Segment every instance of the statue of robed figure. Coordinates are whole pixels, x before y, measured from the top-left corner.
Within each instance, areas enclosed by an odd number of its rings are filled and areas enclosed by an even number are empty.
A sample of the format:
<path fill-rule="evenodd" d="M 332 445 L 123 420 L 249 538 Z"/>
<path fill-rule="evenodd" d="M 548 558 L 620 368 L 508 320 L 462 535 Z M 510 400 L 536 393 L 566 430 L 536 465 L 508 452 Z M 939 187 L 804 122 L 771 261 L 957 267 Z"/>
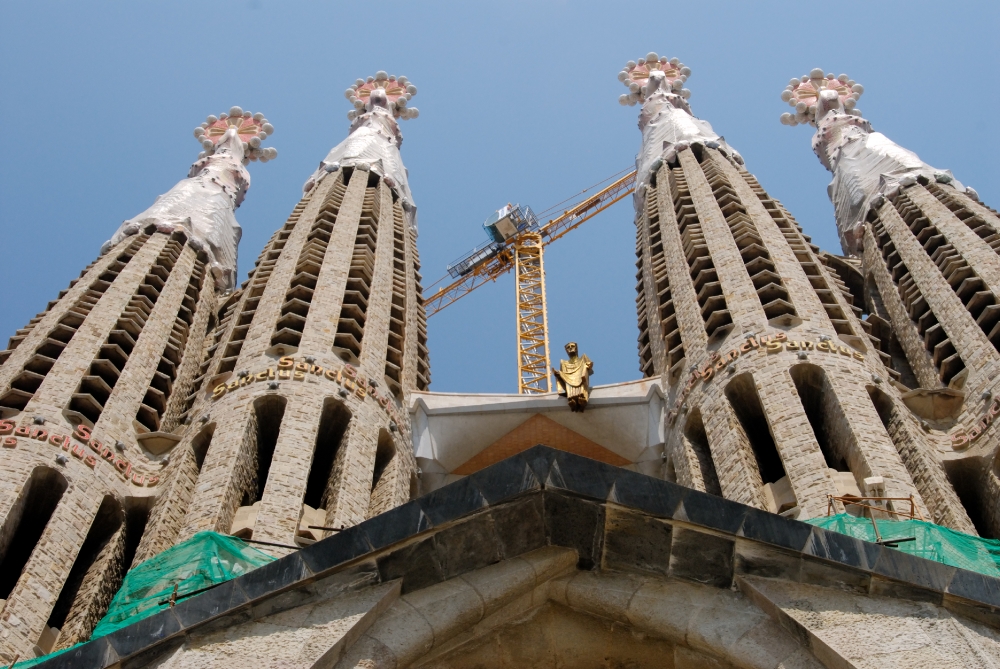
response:
<path fill-rule="evenodd" d="M 558 394 L 567 398 L 571 410 L 575 412 L 583 412 L 589 401 L 590 387 L 589 378 L 593 371 L 593 364 L 587 356 L 578 354 L 578 345 L 574 342 L 570 342 L 564 346 L 570 360 L 560 360 L 560 370 L 552 370 L 555 376 Z"/>

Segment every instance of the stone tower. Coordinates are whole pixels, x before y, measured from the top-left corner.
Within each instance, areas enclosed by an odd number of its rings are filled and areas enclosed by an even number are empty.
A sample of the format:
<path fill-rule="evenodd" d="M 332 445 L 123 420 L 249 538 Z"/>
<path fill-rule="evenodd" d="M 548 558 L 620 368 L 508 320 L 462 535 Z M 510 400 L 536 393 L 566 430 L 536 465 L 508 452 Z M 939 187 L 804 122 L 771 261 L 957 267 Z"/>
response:
<path fill-rule="evenodd" d="M 417 89 L 405 79 L 381 73 L 356 83 L 346 93 L 356 108 L 348 114 L 352 124 L 347 138 L 330 152 L 304 186 L 304 196 L 265 247 L 245 283 L 223 305 L 199 372 L 202 391 L 192 404 L 191 425 L 170 465 L 175 470 L 152 513 L 143 554 L 155 553 L 204 529 L 285 545 L 306 545 L 331 533 L 324 529 L 350 526 L 408 500 L 417 482 L 405 403 L 406 394 L 429 384 L 426 330 L 416 238 L 416 213 L 399 150 L 402 139 L 397 120 L 417 117 L 418 111 L 406 105 Z"/>
<path fill-rule="evenodd" d="M 784 515 L 807 518 L 826 514 L 830 496 L 867 494 L 913 499 L 918 512 L 938 523 L 971 532 L 971 523 L 933 454 L 925 449 L 920 421 L 911 414 L 868 334 L 868 326 L 849 286 L 860 272 L 852 262 L 820 252 L 780 202 L 769 196 L 744 166 L 743 159 L 706 122 L 692 116 L 684 83 L 691 71 L 679 62 L 651 54 L 624 68 L 618 77 L 630 89 L 619 102 L 641 107 L 642 146 L 637 158 L 636 210 L 640 365 L 645 375 L 661 377 L 669 395 L 664 452 L 664 478 Z M 909 510 L 909 501 L 893 503 L 898 510 Z"/>
<path fill-rule="evenodd" d="M 817 157 L 834 176 L 828 189 L 844 251 L 859 257 L 863 280 L 858 289 L 881 349 L 891 355 L 893 366 L 913 390 L 907 398 L 925 421 L 918 438 L 942 461 L 979 530 L 993 537 L 1000 536 L 1000 482 L 997 459 L 998 435 L 992 420 L 1000 411 L 1000 402 L 994 398 L 1000 359 L 1000 216 L 980 202 L 974 189 L 963 187 L 948 170 L 938 170 L 874 130 L 855 106 L 864 89 L 844 75 L 837 77 L 819 69 L 792 81 L 781 95 L 796 111 L 781 116 L 786 125 L 810 124 L 816 128 L 812 143 Z"/>
<path fill-rule="evenodd" d="M 68 646 L 89 636 L 137 553 L 152 500 L 162 491 L 171 449 L 175 446 L 203 354 L 206 332 L 212 327 L 220 296 L 233 289 L 240 229 L 234 214 L 251 184 L 246 162 L 274 158 L 275 150 L 260 148 L 260 141 L 273 130 L 263 117 L 235 107 L 220 117 L 212 117 L 194 132 L 205 148 L 186 177 L 140 215 L 124 222 L 93 263 L 24 328 L 17 332 L 0 356 L 0 431 L 3 457 L 0 478 L 0 663 Z"/>

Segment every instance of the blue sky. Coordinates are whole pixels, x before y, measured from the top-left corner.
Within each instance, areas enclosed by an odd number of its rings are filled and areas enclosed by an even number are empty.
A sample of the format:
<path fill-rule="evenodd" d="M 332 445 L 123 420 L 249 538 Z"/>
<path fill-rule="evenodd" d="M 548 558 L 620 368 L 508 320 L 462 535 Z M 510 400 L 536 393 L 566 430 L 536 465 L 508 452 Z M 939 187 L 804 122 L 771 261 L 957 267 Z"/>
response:
<path fill-rule="evenodd" d="M 547 2 L 340 2 L 298 1 L 87 3 L 3 0 L 0 4 L 0 233 L 1 337 L 9 337 L 80 273 L 122 220 L 138 213 L 185 175 L 199 148 L 190 131 L 207 116 L 236 105 L 265 113 L 275 126 L 276 162 L 251 164 L 253 185 L 237 216 L 245 231 L 241 246 L 240 281 L 273 231 L 284 222 L 316 164 L 347 132 L 345 87 L 381 69 L 412 79 L 421 118 L 403 123 L 403 152 L 420 217 L 420 249 L 426 286 L 443 274 L 447 264 L 485 239 L 480 223 L 508 200 L 543 209 L 630 165 L 638 148 L 637 107 L 619 107 L 617 73 L 626 62 L 653 50 L 691 66 L 692 107 L 745 156 L 748 167 L 771 194 L 784 202 L 820 247 L 840 252 L 826 195 L 827 173 L 809 149 L 810 130 L 782 126 L 780 92 L 789 79 L 817 67 L 852 76 L 867 88 L 858 106 L 877 129 L 978 190 L 985 202 L 1000 208 L 997 129 L 1000 2 L 754 2 L 646 3 Z M 546 261 L 552 357 L 571 339 L 596 363 L 595 384 L 637 379 L 633 211 L 626 200 L 547 248 Z M 429 321 L 433 391 L 516 392 L 514 286 L 509 276 L 466 297 Z"/>

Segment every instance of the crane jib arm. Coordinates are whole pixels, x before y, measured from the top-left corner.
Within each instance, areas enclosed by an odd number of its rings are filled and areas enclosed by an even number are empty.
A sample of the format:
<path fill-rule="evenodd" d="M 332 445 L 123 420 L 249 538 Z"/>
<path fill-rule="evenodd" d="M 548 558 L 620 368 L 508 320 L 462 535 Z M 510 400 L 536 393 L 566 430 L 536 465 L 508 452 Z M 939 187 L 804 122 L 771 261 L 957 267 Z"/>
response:
<path fill-rule="evenodd" d="M 515 237 L 495 253 L 489 254 L 480 263 L 473 262 L 471 268 L 450 284 L 441 288 L 435 294 L 425 297 L 425 306 L 428 317 L 432 316 L 487 282 L 495 280 L 513 269 L 514 265 L 511 249 L 520 237 Z M 538 230 L 542 237 L 544 246 L 551 243 L 627 196 L 634 191 L 636 174 L 633 170 L 601 191 L 574 206 L 542 226 Z"/>

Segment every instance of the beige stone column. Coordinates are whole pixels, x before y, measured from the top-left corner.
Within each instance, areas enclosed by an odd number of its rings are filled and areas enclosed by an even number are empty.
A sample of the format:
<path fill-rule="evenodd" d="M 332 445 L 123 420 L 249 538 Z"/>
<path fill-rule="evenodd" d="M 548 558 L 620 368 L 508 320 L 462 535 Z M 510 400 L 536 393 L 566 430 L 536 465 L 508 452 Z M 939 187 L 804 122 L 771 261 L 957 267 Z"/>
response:
<path fill-rule="evenodd" d="M 33 647 L 38 641 L 96 515 L 104 495 L 102 491 L 88 490 L 75 480 L 64 493 L 30 557 L 0 616 L 0 642 L 6 648 L 20 654 L 24 658 L 34 657 Z"/>
<path fill-rule="evenodd" d="M 416 389 L 417 380 L 418 350 L 418 332 L 419 312 L 422 308 L 422 295 L 418 294 L 417 283 L 417 276 L 419 261 L 416 251 L 416 233 L 410 229 L 406 221 L 401 204 L 397 201 L 393 206 L 393 216 L 403 219 L 405 245 L 406 299 L 403 362 L 401 377 L 404 397 L 411 389 Z"/>
<path fill-rule="evenodd" d="M 327 507 L 327 526 L 332 527 L 352 526 L 366 520 L 369 509 L 375 457 L 378 439 L 379 426 L 385 418 L 377 414 L 382 412 L 373 402 L 367 401 L 359 404 L 338 452 L 332 477 L 332 491 Z"/>
<path fill-rule="evenodd" d="M 712 161 L 725 176 L 740 199 L 748 214 L 752 219 L 774 265 L 776 273 L 780 276 L 798 316 L 833 333 L 833 324 L 801 266 L 781 231 L 759 199 L 733 165 L 714 149 L 706 149 L 707 159 Z M 850 308 L 845 305 L 845 312 L 850 312 Z"/>
<path fill-rule="evenodd" d="M 285 411 L 259 508 L 253 538 L 278 543 L 293 544 L 298 528 L 324 402 L 323 392 L 317 387 L 311 392 L 300 392 L 291 397 Z"/>
<path fill-rule="evenodd" d="M 159 364 L 164 347 L 167 342 L 188 287 L 195 260 L 195 251 L 188 246 L 184 246 L 148 318 L 145 323 L 118 381 L 113 389 L 95 426 L 95 430 L 110 440 L 121 440 L 127 443 L 134 440 L 135 431 L 133 421 Z"/>
<path fill-rule="evenodd" d="M 848 458 L 850 467 L 856 478 L 863 493 L 862 479 L 872 476 L 882 476 L 885 481 L 885 494 L 889 497 L 904 497 L 913 496 L 918 509 L 925 518 L 929 516 L 928 509 L 883 425 L 865 387 L 859 383 L 856 369 L 826 364 L 824 368 L 835 398 L 829 398 L 837 409 L 831 421 L 831 441 L 839 442 L 844 451 L 856 457 Z M 896 511 L 909 511 L 908 503 L 893 502 Z"/>
<path fill-rule="evenodd" d="M 291 281 L 294 276 L 300 253 L 307 239 L 313 223 L 327 196 L 337 180 L 336 175 L 330 175 L 314 188 L 311 199 L 303 211 L 295 227 L 291 232 L 268 280 L 264 292 L 261 297 L 237 361 L 235 371 L 243 370 L 256 365 L 263 354 L 271 345 L 271 341 Z"/>
<path fill-rule="evenodd" d="M 1000 355 L 984 334 L 935 264 L 926 253 L 891 203 L 887 202 L 880 209 L 878 214 L 901 259 L 909 270 L 916 285 L 967 368 L 972 369 L 1000 361 Z"/>
<path fill-rule="evenodd" d="M 933 388 L 941 385 L 938 372 L 928 351 L 899 294 L 898 287 L 891 277 L 879 251 L 877 243 L 870 229 L 866 229 L 863 261 L 866 273 L 871 275 L 875 282 L 891 320 L 893 330 L 920 386 L 926 388 Z"/>
<path fill-rule="evenodd" d="M 163 247 L 169 240 L 168 236 L 154 233 L 125 267 L 93 308 L 54 364 L 24 410 L 24 414 L 43 413 L 58 415 L 68 406 L 82 379 L 127 305 Z"/>
<path fill-rule="evenodd" d="M 707 436 L 724 498 L 766 510 L 761 493 L 762 481 L 757 462 L 748 437 L 721 388 L 717 388 L 712 397 L 705 396 L 704 405 L 706 410 L 703 414 Z"/>
<path fill-rule="evenodd" d="M 965 259 L 994 295 L 1000 295 L 1000 256 L 980 237 L 923 186 L 918 184 L 902 191 L 938 229 L 959 254 Z"/>
<path fill-rule="evenodd" d="M 744 261 L 727 222 L 698 161 L 691 150 L 684 150 L 678 154 L 705 237 L 706 242 L 720 281 L 727 305 L 737 330 L 762 332 L 767 326 L 767 317 L 745 267 Z"/>
<path fill-rule="evenodd" d="M 299 349 L 302 355 L 333 358 L 332 349 L 337 330 L 357 234 L 369 173 L 355 170 L 346 191 L 331 234 L 310 306 Z M 306 220 L 310 228 L 315 216 Z M 326 179 L 333 181 L 332 175 Z"/>
<path fill-rule="evenodd" d="M 799 518 L 804 519 L 827 514 L 828 495 L 838 495 L 835 484 L 828 474 L 825 460 L 791 378 L 783 365 L 772 365 L 765 369 L 753 371 L 754 382 L 778 452 L 800 509 Z"/>
<path fill-rule="evenodd" d="M 392 281 L 393 263 L 393 222 L 391 192 L 381 181 L 375 196 L 381 200 L 379 209 L 375 259 L 361 350 L 360 367 L 366 378 L 377 380 L 379 387 L 384 388 L 384 373 L 390 321 L 390 312 L 393 289 Z"/>
<path fill-rule="evenodd" d="M 242 398 L 239 402 L 225 404 L 225 411 L 219 411 L 211 418 L 216 424 L 214 436 L 196 485 L 181 531 L 177 537 L 177 541 L 186 540 L 198 532 L 205 530 L 228 533 L 248 477 L 252 477 L 252 449 L 256 449 L 256 426 L 253 417 L 254 410 L 248 398 Z"/>
<path fill-rule="evenodd" d="M 670 189 L 668 173 L 670 168 L 665 165 L 658 172 L 656 190 L 659 203 L 659 225 L 664 248 L 664 258 L 668 274 L 676 314 L 687 359 L 690 363 L 697 364 L 707 359 L 706 350 L 708 339 L 687 260 L 684 254 L 683 244 L 679 230 Z"/>

